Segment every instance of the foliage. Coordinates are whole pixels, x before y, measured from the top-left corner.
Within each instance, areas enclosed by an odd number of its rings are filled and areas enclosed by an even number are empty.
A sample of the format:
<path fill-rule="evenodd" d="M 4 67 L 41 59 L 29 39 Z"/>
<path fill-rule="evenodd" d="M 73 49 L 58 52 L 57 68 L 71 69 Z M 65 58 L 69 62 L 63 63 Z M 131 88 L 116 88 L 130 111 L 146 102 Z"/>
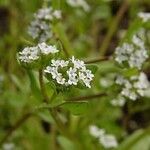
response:
<path fill-rule="evenodd" d="M 149 82 L 150 76 L 150 65 L 149 61 L 150 55 L 150 17 L 142 18 L 139 12 L 148 12 L 150 8 L 150 4 L 149 0 L 138 1 L 134 0 L 113 1 L 109 0 L 78 0 L 76 3 L 71 0 L 32 0 L 28 1 L 22 0 L 0 0 L 0 64 L 1 62 L 0 72 L 0 149 L 5 150 L 49 150 L 78 150 L 82 149 L 89 150 L 109 149 L 126 150 L 149 150 L 150 146 L 150 122 L 149 118 L 150 110 L 149 94 L 150 86 Z M 90 128 L 92 125 L 96 126 L 91 135 Z M 41 8 L 51 9 L 44 12 L 40 12 Z M 97 138 L 93 133 L 100 134 Z M 105 135 L 99 131 L 106 131 Z M 115 146 L 112 145 L 115 139 Z M 30 34 L 28 34 L 30 25 Z M 41 14 L 47 14 L 42 16 Z"/>

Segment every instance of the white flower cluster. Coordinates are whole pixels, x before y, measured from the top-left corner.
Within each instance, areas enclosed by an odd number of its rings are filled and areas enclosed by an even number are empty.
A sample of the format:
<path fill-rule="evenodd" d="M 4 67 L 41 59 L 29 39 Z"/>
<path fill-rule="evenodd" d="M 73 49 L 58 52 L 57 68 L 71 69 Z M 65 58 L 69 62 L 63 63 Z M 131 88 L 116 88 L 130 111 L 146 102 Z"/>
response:
<path fill-rule="evenodd" d="M 150 20 L 150 13 L 148 12 L 139 12 L 138 15 L 138 17 L 142 19 L 144 21 L 142 22 L 146 22 Z"/>
<path fill-rule="evenodd" d="M 126 62 L 130 68 L 135 68 L 139 70 L 143 69 L 142 68 L 142 66 L 147 59 L 148 58 L 148 54 L 145 47 L 144 40 L 145 37 L 144 36 L 145 31 L 144 29 L 140 29 L 137 33 L 137 34 L 133 36 L 132 41 L 132 43 L 124 43 L 121 47 L 117 47 L 115 53 L 116 56 L 115 59 L 119 64 L 124 64 L 122 63 Z M 117 106 L 122 106 L 125 104 L 126 98 L 127 98 L 134 101 L 140 97 L 143 96 L 145 96 L 145 91 L 149 86 L 149 82 L 145 73 L 141 72 L 138 75 L 132 76 L 129 78 L 127 78 L 121 75 L 118 76 L 116 80 L 116 84 L 120 85 L 122 89 L 121 88 L 121 92 L 115 100 L 114 98 L 111 102 L 112 105 Z"/>
<path fill-rule="evenodd" d="M 143 64 L 146 60 L 148 57 L 148 55 L 146 49 L 144 45 L 144 41 L 139 36 L 135 35 L 134 35 L 132 39 L 132 43 L 125 43 L 121 46 L 116 48 L 115 55 L 116 56 L 115 59 L 119 64 L 121 64 L 125 62 L 127 62 L 129 66 L 129 67 L 133 68 L 135 67 L 139 69 L 141 69 L 141 68 Z M 140 32 L 141 34 L 141 31 Z"/>
<path fill-rule="evenodd" d="M 16 148 L 15 144 L 13 143 L 6 143 L 2 145 L 2 150 L 15 150 Z"/>
<path fill-rule="evenodd" d="M 74 55 L 72 58 L 67 61 L 63 60 L 52 60 L 50 66 L 47 66 L 45 70 L 43 71 L 46 73 L 51 74 L 52 78 L 52 79 L 56 80 L 57 83 L 61 85 L 67 86 L 72 85 L 77 85 L 80 81 L 84 83 L 86 87 L 91 88 L 91 86 L 90 84 L 94 76 L 90 70 L 86 69 L 86 67 L 83 61 L 79 60 L 74 58 Z M 67 69 L 67 71 L 63 71 L 66 69 Z"/>
<path fill-rule="evenodd" d="M 47 44 L 43 42 L 44 43 L 41 43 L 36 46 L 32 47 L 28 47 L 24 48 L 21 52 L 19 52 L 18 58 L 21 62 L 26 63 L 32 63 L 34 61 L 38 60 L 40 58 L 41 54 L 44 55 L 54 54 L 60 51 L 58 50 L 57 50 L 56 46 L 48 45 Z"/>
<path fill-rule="evenodd" d="M 128 79 L 127 79 L 122 76 L 118 76 L 116 80 L 116 84 L 121 85 L 119 86 L 123 86 L 122 87 L 121 95 L 126 97 L 134 101 L 140 96 L 144 96 L 145 89 L 146 90 L 149 86 L 149 82 L 146 75 L 144 74 L 146 73 L 141 72 L 139 76 L 137 75 L 138 76 L 133 76 Z"/>
<path fill-rule="evenodd" d="M 67 0 L 67 2 L 70 6 L 75 7 L 81 7 L 86 11 L 88 12 L 90 9 L 90 8 L 86 1 L 84 0 Z"/>
<path fill-rule="evenodd" d="M 110 134 L 106 134 L 104 129 L 100 129 L 96 126 L 95 125 L 91 125 L 89 128 L 89 131 L 92 136 L 96 138 L 98 138 L 98 139 L 100 143 L 100 145 L 101 143 L 103 147 L 107 149 L 108 148 L 116 148 L 118 145 L 118 143 L 114 135 Z"/>
<path fill-rule="evenodd" d="M 59 10 L 54 10 L 51 8 L 41 8 L 41 10 L 40 8 L 36 14 L 34 14 L 34 19 L 31 23 L 28 29 L 28 32 L 30 36 L 34 39 L 38 39 L 40 43 L 41 42 L 44 42 L 48 40 L 50 37 L 51 39 L 53 32 L 52 34 L 51 27 L 51 21 L 53 21 L 55 19 L 60 19 L 61 17 L 61 11 Z"/>
<path fill-rule="evenodd" d="M 121 107 L 124 106 L 124 105 L 126 101 L 126 100 L 121 94 L 119 95 L 118 96 L 118 97 L 112 100 L 111 103 L 113 106 L 117 106 Z"/>

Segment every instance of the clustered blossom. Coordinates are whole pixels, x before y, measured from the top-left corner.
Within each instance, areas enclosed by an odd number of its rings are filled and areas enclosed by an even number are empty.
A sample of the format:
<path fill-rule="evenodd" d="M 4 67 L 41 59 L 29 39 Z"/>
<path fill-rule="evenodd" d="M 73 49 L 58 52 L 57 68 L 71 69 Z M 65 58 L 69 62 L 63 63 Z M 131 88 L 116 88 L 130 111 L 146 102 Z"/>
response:
<path fill-rule="evenodd" d="M 107 132 L 103 129 L 100 129 L 96 126 L 95 125 L 91 125 L 89 128 L 89 131 L 91 135 L 99 140 L 100 144 L 102 144 L 103 147 L 107 149 L 108 148 L 116 148 L 118 145 L 118 143 L 114 135 L 110 134 L 106 134 L 105 132 Z"/>
<path fill-rule="evenodd" d="M 16 147 L 14 143 L 4 143 L 2 146 L 2 150 L 12 150 L 16 149 Z"/>
<path fill-rule="evenodd" d="M 148 56 L 146 49 L 144 45 L 144 42 L 142 38 L 137 35 L 134 35 L 132 39 L 132 42 L 130 43 L 124 43 L 120 46 L 116 48 L 115 55 L 116 56 L 115 59 L 119 64 L 124 64 L 122 63 L 127 62 L 130 68 L 134 68 L 135 67 L 139 69 L 141 69 L 142 66 L 145 61 L 147 60 Z M 141 31 L 140 32 L 141 34 Z"/>
<path fill-rule="evenodd" d="M 116 97 L 118 98 L 116 98 L 112 100 L 111 99 L 111 104 L 114 106 L 119 106 L 120 107 L 124 106 L 124 105 L 126 101 L 126 100 L 121 94 Z"/>
<path fill-rule="evenodd" d="M 4 80 L 5 79 L 3 75 L 0 74 L 0 94 L 2 92 Z"/>
<path fill-rule="evenodd" d="M 58 50 L 57 50 L 56 46 L 48 45 L 47 44 L 43 42 L 44 43 L 41 43 L 36 46 L 32 47 L 28 47 L 24 48 L 20 53 L 19 51 L 18 58 L 19 60 L 24 63 L 31 63 L 39 59 L 42 53 L 42 55 L 45 55 L 54 54 L 60 51 Z"/>
<path fill-rule="evenodd" d="M 48 40 L 48 39 L 52 37 L 53 33 L 51 29 L 52 28 L 51 26 L 51 22 L 56 19 L 60 19 L 61 17 L 61 11 L 59 10 L 54 10 L 51 8 L 41 8 L 41 10 L 40 8 L 36 14 L 34 14 L 34 20 L 31 22 L 29 27 L 28 30 L 29 35 L 34 39 L 38 39 L 40 43 L 41 42 L 44 42 Z"/>
<path fill-rule="evenodd" d="M 138 77 L 138 75 L 134 76 L 132 76 L 128 79 L 127 79 L 122 76 L 118 76 L 116 80 L 116 84 L 121 85 L 119 86 L 123 86 L 122 87 L 121 95 L 126 97 L 134 101 L 140 96 L 144 96 L 144 92 L 149 86 L 149 82 L 146 75 L 144 74 L 146 73 L 141 72 Z"/>
<path fill-rule="evenodd" d="M 90 9 L 90 8 L 86 1 L 84 0 L 67 0 L 67 2 L 70 6 L 75 7 L 81 7 L 86 11 L 88 12 Z"/>
<path fill-rule="evenodd" d="M 144 33 L 145 33 L 144 29 L 140 29 L 133 37 L 131 43 L 126 43 L 122 44 L 122 46 L 116 48 L 115 55 L 116 56 L 115 59 L 119 64 L 124 64 L 124 63 L 128 64 L 128 68 L 127 66 L 126 69 L 131 68 L 135 68 L 139 70 L 139 73 L 138 74 L 127 78 L 122 75 L 118 75 L 115 83 L 121 87 L 121 91 L 116 98 L 111 101 L 111 104 L 115 106 L 123 106 L 125 103 L 126 99 L 129 99 L 134 101 L 141 97 L 145 96 L 145 91 L 149 86 L 149 82 L 145 73 L 140 71 L 141 70 L 144 63 L 148 58 L 149 57 L 145 47 L 144 38 Z"/>
<path fill-rule="evenodd" d="M 49 67 L 48 65 L 44 71 L 46 73 L 51 74 L 53 80 L 54 79 L 58 84 L 62 85 L 67 86 L 73 85 L 77 85 L 79 82 L 83 82 L 84 83 L 86 87 L 91 88 L 91 86 L 90 84 L 94 76 L 91 71 L 91 70 L 86 69 L 86 67 L 83 61 L 79 60 L 74 58 L 74 55 L 72 58 L 67 61 L 63 60 L 51 60 L 51 63 Z M 63 71 L 66 69 L 67 69 L 67 71 Z"/>
<path fill-rule="evenodd" d="M 139 12 L 138 15 L 138 17 L 142 19 L 144 21 L 142 22 L 146 22 L 150 20 L 150 13 L 148 12 Z"/>

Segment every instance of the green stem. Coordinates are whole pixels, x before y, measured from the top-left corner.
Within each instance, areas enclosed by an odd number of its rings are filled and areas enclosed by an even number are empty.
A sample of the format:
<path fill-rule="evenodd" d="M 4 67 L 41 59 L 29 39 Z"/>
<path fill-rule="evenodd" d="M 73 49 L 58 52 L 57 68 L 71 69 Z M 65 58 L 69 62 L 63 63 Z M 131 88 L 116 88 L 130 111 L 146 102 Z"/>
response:
<path fill-rule="evenodd" d="M 69 40 L 68 39 L 68 38 L 64 30 L 64 28 L 62 24 L 60 22 L 59 24 L 55 24 L 53 27 L 54 33 L 59 37 L 57 38 L 61 40 L 59 41 L 61 41 L 64 48 L 63 49 L 64 52 L 67 57 L 69 57 L 72 53 L 72 48 Z"/>
<path fill-rule="evenodd" d="M 102 58 L 98 58 L 91 60 L 89 60 L 83 61 L 87 64 L 97 63 L 108 60 L 112 57 L 100 57 Z"/>
<path fill-rule="evenodd" d="M 51 136 L 51 145 L 50 149 L 55 150 L 57 150 L 56 135 L 57 131 L 55 125 L 52 125 L 51 134 L 50 132 Z"/>
<path fill-rule="evenodd" d="M 111 42 L 111 40 L 113 36 L 113 35 L 116 31 L 118 27 L 119 23 L 121 20 L 128 7 L 128 0 L 124 0 L 124 3 L 123 1 L 122 5 L 117 13 L 117 14 L 113 19 L 111 23 L 110 22 L 111 26 L 109 28 L 107 33 L 102 43 L 102 46 L 100 48 L 100 55 L 103 56 L 105 55 L 110 42 Z"/>
<path fill-rule="evenodd" d="M 71 101 L 82 101 L 89 100 L 101 97 L 106 96 L 106 93 L 97 93 L 99 94 L 90 95 L 86 96 L 76 97 L 71 98 Z M 69 99 L 66 101 L 70 101 L 70 99 Z"/>
<path fill-rule="evenodd" d="M 40 69 L 39 72 L 39 80 L 41 89 L 41 93 L 42 93 L 44 99 L 42 100 L 46 103 L 50 102 L 49 101 L 49 99 L 46 93 L 46 90 L 44 85 L 43 74 L 43 69 Z"/>
<path fill-rule="evenodd" d="M 72 136 L 68 131 L 69 131 L 65 126 L 64 124 L 60 119 L 57 113 L 57 110 L 54 108 L 50 108 L 49 111 L 55 122 L 57 127 L 58 127 L 58 129 L 62 135 L 63 135 L 77 144 L 78 147 L 81 148 L 81 146 L 77 139 Z M 46 95 L 46 91 L 44 86 L 43 75 L 43 70 L 39 70 L 39 80 L 41 88 L 41 90 L 44 100 L 45 103 L 48 104 L 48 96 Z"/>
<path fill-rule="evenodd" d="M 30 112 L 28 113 L 27 113 L 20 118 L 14 125 L 15 126 L 13 126 L 8 130 L 6 134 L 2 139 L 0 142 L 0 146 L 2 146 L 8 139 L 12 134 L 12 133 L 18 129 L 28 118 L 32 116 L 32 113 Z"/>

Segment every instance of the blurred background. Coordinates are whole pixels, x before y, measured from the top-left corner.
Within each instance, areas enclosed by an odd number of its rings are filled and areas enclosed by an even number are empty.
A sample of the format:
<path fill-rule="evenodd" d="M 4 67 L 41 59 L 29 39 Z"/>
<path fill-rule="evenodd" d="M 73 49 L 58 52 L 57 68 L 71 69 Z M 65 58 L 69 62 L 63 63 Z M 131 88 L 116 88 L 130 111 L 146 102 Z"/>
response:
<path fill-rule="evenodd" d="M 33 14 L 44 5 L 42 0 L 0 0 L 0 140 L 7 134 L 16 122 L 18 120 L 32 108 L 41 102 L 32 94 L 36 89 L 32 83 L 36 81 L 37 74 L 34 72 L 35 80 L 32 79 L 32 75 L 26 73 L 26 70 L 19 65 L 16 58 L 16 54 L 25 47 L 35 43 L 27 33 L 28 27 L 33 18 Z M 86 0 L 90 7 L 90 11 L 86 12 L 83 8 L 74 8 L 68 5 L 65 0 L 50 0 L 53 1 L 54 7 L 62 11 L 61 28 L 65 34 L 68 44 L 68 48 L 73 55 L 84 60 L 95 60 L 98 56 L 105 57 L 112 56 L 115 49 L 120 42 L 124 34 L 130 27 L 139 12 L 150 12 L 150 0 L 132 0 L 127 6 L 126 1 L 120 0 Z M 110 61 L 103 61 L 99 63 L 100 71 L 96 76 L 94 88 L 88 90 L 78 91 L 73 94 L 84 96 L 88 94 L 94 94 L 98 92 L 102 92 L 109 91 L 110 96 L 108 97 L 95 98 L 95 100 L 91 100 L 90 107 L 84 115 L 78 116 L 71 115 L 65 112 L 65 116 L 61 116 L 65 121 L 66 117 L 70 122 L 66 122 L 70 131 L 74 133 L 74 137 L 78 140 L 85 150 L 97 150 L 104 149 L 97 141 L 90 136 L 88 128 L 90 124 L 96 124 L 101 128 L 105 128 L 106 131 L 115 135 L 120 143 L 125 142 L 120 149 L 129 150 L 150 150 L 150 132 L 149 128 L 150 122 L 150 103 L 149 98 L 131 104 L 131 109 L 130 114 L 125 108 L 115 107 L 111 106 L 109 102 L 116 95 L 114 94 L 111 86 L 113 81 L 113 73 L 116 72 L 115 64 Z M 71 141 L 60 134 L 53 123 L 54 122 L 45 109 L 27 120 L 11 134 L 11 136 L 0 146 L 2 150 L 53 150 L 57 149 L 64 150 L 76 150 L 76 144 Z M 150 66 L 145 71 L 150 80 Z M 128 124 L 124 125 L 124 120 L 128 114 Z M 51 42 L 57 41 L 59 33 Z M 52 146 L 52 141 L 55 140 L 55 146 Z M 115 16 L 119 16 L 117 20 Z"/>

